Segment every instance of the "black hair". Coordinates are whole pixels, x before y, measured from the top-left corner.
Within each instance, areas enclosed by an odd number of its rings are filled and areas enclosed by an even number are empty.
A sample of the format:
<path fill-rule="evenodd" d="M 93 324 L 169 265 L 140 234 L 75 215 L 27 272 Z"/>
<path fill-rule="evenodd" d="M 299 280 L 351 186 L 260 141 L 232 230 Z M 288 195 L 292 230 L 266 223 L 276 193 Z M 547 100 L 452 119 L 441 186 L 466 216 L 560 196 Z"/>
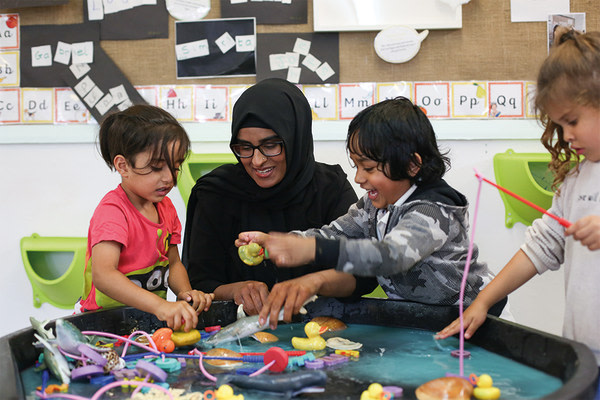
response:
<path fill-rule="evenodd" d="M 184 129 L 174 117 L 166 111 L 158 107 L 147 105 L 134 105 L 123 111 L 114 113 L 106 117 L 101 124 L 99 134 L 99 146 L 102 157 L 111 170 L 116 170 L 113 161 L 116 155 L 121 155 L 136 169 L 148 166 L 135 166 L 136 155 L 146 151 L 151 151 L 150 163 L 160 160 L 164 160 L 172 174 L 173 180 L 176 184 L 178 171 L 174 164 L 184 161 L 190 149 L 190 141 Z M 175 142 L 179 144 L 178 154 L 173 154 Z"/>
<path fill-rule="evenodd" d="M 358 113 L 350 123 L 346 143 L 347 150 L 351 153 L 358 154 L 377 162 L 378 166 L 389 179 L 394 180 L 408 179 L 418 185 L 429 183 L 441 179 L 450 166 L 450 159 L 439 151 L 433 128 L 425 113 L 408 99 L 403 97 L 399 97 L 374 104 Z M 415 176 L 410 173 L 411 165 L 418 166 L 419 170 Z M 420 162 L 416 154 L 420 156 Z"/>

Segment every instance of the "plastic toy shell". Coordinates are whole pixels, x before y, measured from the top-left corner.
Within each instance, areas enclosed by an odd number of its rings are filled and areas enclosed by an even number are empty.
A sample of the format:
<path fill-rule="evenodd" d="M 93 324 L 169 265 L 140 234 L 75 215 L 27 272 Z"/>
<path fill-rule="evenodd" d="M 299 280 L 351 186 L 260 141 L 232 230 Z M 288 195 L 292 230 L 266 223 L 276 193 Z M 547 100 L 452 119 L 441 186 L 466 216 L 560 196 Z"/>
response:
<path fill-rule="evenodd" d="M 271 333 L 267 332 L 256 332 L 256 333 L 251 336 L 256 340 L 261 343 L 271 343 L 279 341 L 278 337 Z"/>
<path fill-rule="evenodd" d="M 338 331 L 343 330 L 347 328 L 346 324 L 340 320 L 332 317 L 324 316 L 320 316 L 312 319 L 311 321 L 317 322 L 321 327 L 326 327 L 328 331 Z"/>
<path fill-rule="evenodd" d="M 473 392 L 473 387 L 470 382 L 465 379 L 458 377 L 442 377 L 425 383 L 417 388 L 415 392 L 417 399 L 422 400 L 436 400 L 440 399 L 453 400 L 470 400 Z"/>

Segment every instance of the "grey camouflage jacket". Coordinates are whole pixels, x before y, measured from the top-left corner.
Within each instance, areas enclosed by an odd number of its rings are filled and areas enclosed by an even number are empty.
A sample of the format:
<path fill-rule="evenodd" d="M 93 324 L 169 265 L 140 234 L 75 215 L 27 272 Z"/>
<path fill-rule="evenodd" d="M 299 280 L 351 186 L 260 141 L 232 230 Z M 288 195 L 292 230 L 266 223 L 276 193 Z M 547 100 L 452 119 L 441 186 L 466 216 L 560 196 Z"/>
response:
<path fill-rule="evenodd" d="M 360 276 L 376 276 L 389 298 L 404 299 L 428 304 L 449 305 L 458 304 L 460 287 L 469 245 L 468 222 L 468 204 L 466 198 L 442 180 L 436 183 L 418 187 L 402 206 L 388 206 L 390 214 L 383 240 L 379 241 L 376 233 L 377 210 L 365 194 L 347 213 L 320 229 L 311 229 L 299 234 L 317 237 L 316 264 L 334 266 L 338 270 Z M 493 277 L 486 264 L 477 260 L 478 250 L 474 245 L 465 291 L 464 305 L 469 305 L 481 290 Z"/>

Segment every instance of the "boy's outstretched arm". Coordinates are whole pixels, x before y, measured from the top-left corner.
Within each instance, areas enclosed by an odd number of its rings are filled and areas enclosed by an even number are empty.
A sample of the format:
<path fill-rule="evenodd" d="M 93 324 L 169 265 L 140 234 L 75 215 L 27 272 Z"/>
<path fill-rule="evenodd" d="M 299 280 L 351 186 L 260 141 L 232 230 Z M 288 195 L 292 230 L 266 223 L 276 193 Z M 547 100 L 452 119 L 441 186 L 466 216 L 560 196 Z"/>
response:
<path fill-rule="evenodd" d="M 463 315 L 463 321 L 465 332 L 464 338 L 469 339 L 482 324 L 486 319 L 488 310 L 496 303 L 521 286 L 530 279 L 537 274 L 537 270 L 527 255 L 520 249 L 500 272 L 479 294 L 473 302 L 465 311 Z M 435 339 L 443 339 L 460 332 L 460 321 L 457 317 L 453 322 L 436 334 Z"/>
<path fill-rule="evenodd" d="M 594 215 L 589 215 L 578 220 L 565 230 L 565 235 L 567 236 L 572 235 L 574 239 L 580 241 L 582 245 L 587 246 L 591 250 L 596 250 L 600 249 L 600 216 Z"/>
<path fill-rule="evenodd" d="M 238 247 L 253 242 L 257 243 L 267 250 L 268 258 L 279 267 L 296 267 L 312 263 L 315 258 L 316 241 L 314 237 L 304 237 L 293 234 L 281 233 L 273 233 L 267 234 L 260 232 L 241 232 L 235 242 Z"/>

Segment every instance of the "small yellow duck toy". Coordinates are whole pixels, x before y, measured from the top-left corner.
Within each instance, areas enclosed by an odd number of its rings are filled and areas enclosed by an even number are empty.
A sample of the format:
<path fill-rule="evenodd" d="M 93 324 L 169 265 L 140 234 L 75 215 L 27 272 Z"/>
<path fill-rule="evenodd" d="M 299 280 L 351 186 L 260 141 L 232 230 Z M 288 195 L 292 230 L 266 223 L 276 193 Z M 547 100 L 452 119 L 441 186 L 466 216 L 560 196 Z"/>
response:
<path fill-rule="evenodd" d="M 308 338 L 294 337 L 292 339 L 292 345 L 295 349 L 308 351 L 323 350 L 326 346 L 326 341 L 320 335 L 328 329 L 325 327 L 321 327 L 318 323 L 311 321 L 306 324 L 304 330 Z"/>
<path fill-rule="evenodd" d="M 383 397 L 384 393 L 382 385 L 378 383 L 373 383 L 371 384 L 370 384 L 367 390 L 363 391 L 361 395 L 360 400 L 381 400 Z"/>
<path fill-rule="evenodd" d="M 234 395 L 234 392 L 232 387 L 226 384 L 219 386 L 215 393 L 216 400 L 244 400 L 244 396 L 242 394 L 236 395 Z"/>
<path fill-rule="evenodd" d="M 473 396 L 478 399 L 483 400 L 494 400 L 499 398 L 501 394 L 501 390 L 493 386 L 493 381 L 490 375 L 486 374 L 481 374 L 477 380 L 477 387 L 474 388 L 473 392 Z"/>
<path fill-rule="evenodd" d="M 249 243 L 251 244 L 240 246 L 238 249 L 238 254 L 241 260 L 246 264 L 251 266 L 255 266 L 263 262 L 266 255 L 268 259 L 266 251 L 257 243 Z"/>

